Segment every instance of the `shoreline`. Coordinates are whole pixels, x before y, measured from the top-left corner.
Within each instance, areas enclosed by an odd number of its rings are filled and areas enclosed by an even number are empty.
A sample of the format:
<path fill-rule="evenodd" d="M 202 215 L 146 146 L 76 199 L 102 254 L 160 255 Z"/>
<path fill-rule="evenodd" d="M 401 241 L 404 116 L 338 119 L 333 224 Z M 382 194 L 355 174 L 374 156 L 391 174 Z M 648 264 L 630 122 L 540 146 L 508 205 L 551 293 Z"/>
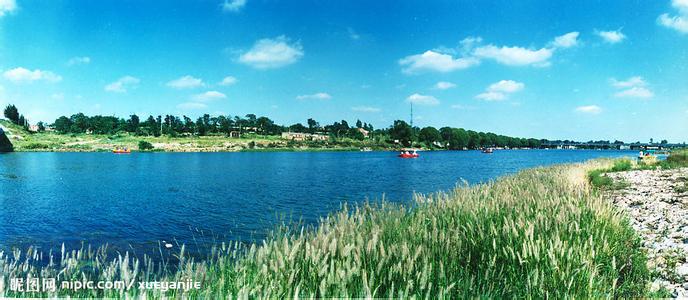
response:
<path fill-rule="evenodd" d="M 688 296 L 688 263 L 686 259 L 688 254 L 688 168 L 648 170 L 635 170 L 622 172 L 608 173 L 609 177 L 616 182 L 620 182 L 623 187 L 605 192 L 607 197 L 628 216 L 630 223 L 642 238 L 643 246 L 648 252 L 648 266 L 656 271 L 656 275 L 652 282 L 652 289 L 657 290 L 663 287 L 669 290 L 673 297 L 683 298 Z"/>
<path fill-rule="evenodd" d="M 586 172 L 608 165 L 610 160 L 530 168 L 515 174 L 503 176 L 492 182 L 457 188 L 451 191 L 416 196 L 413 208 L 387 203 L 349 207 L 323 218 L 317 226 L 293 231 L 278 231 L 262 242 L 248 247 L 222 245 L 211 260 L 201 261 L 185 258 L 183 249 L 176 270 L 155 271 L 155 265 L 127 254 L 120 258 L 82 251 L 73 252 L 53 266 L 45 268 L 31 267 L 31 258 L 20 256 L 17 267 L 8 271 L 18 277 L 28 273 L 51 277 L 70 278 L 74 276 L 91 280 L 130 278 L 141 280 L 176 281 L 182 278 L 203 282 L 202 290 L 185 293 L 153 291 L 150 298 L 175 297 L 296 297 L 300 296 L 339 297 L 399 297 L 428 296 L 458 298 L 481 296 L 498 298 L 530 295 L 536 297 L 638 297 L 646 295 L 646 279 L 645 259 L 634 232 L 614 210 L 608 200 L 593 190 L 587 180 Z M 9 294 L 0 290 L 0 295 L 28 297 L 84 296 L 99 297 L 123 297 L 118 291 L 91 291 L 70 292 L 65 290 L 51 294 Z M 140 268 L 140 273 L 108 274 L 107 269 L 130 270 L 133 264 Z M 147 293 L 140 290 L 128 290 L 124 295 L 134 297 Z M 0 259 L 0 265 L 13 266 L 12 256 Z M 79 265 L 101 266 L 83 271 Z M 587 272 L 594 265 L 598 272 Z"/>

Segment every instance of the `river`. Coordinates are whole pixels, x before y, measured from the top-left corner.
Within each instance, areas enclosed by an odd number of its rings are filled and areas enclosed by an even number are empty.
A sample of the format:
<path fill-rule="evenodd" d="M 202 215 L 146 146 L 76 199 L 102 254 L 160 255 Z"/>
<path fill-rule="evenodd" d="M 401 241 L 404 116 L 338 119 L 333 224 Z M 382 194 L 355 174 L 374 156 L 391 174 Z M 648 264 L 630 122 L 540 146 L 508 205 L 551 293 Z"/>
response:
<path fill-rule="evenodd" d="M 283 220 L 300 221 L 310 224 L 338 209 L 345 202 L 378 201 L 382 198 L 396 202 L 409 202 L 414 192 L 425 193 L 451 189 L 462 180 L 475 184 L 535 166 L 582 161 L 599 157 L 632 156 L 635 152 L 621 151 L 570 150 L 499 150 L 492 154 L 483 154 L 478 151 L 448 151 L 424 152 L 418 159 L 401 159 L 391 152 L 282 152 L 260 153 L 142 153 L 119 155 L 108 153 L 13 153 L 0 155 L 0 248 L 37 246 L 44 250 L 66 244 L 68 248 L 78 248 L 83 243 L 98 246 L 107 243 L 112 250 L 159 251 L 159 241 L 191 245 L 201 252 L 209 245 L 224 241 L 254 241 L 264 238 L 266 233 Z"/>

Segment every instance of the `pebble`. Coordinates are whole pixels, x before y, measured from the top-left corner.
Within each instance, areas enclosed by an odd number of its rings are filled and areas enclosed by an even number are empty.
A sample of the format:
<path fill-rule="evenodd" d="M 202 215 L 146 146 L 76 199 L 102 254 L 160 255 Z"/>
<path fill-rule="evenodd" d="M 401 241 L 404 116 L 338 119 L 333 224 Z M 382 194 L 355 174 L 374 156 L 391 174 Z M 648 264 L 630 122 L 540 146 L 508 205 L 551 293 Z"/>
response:
<path fill-rule="evenodd" d="M 688 237 L 688 193 L 677 193 L 687 184 L 688 168 L 667 170 L 638 170 L 606 174 L 615 181 L 622 180 L 630 184 L 628 188 L 606 192 L 615 205 L 623 209 L 629 217 L 632 226 L 641 236 L 648 255 L 648 264 L 658 274 L 652 284 L 652 291 L 664 287 L 671 291 L 673 297 L 688 297 Z M 668 265 L 672 262 L 678 266 L 674 267 Z"/>

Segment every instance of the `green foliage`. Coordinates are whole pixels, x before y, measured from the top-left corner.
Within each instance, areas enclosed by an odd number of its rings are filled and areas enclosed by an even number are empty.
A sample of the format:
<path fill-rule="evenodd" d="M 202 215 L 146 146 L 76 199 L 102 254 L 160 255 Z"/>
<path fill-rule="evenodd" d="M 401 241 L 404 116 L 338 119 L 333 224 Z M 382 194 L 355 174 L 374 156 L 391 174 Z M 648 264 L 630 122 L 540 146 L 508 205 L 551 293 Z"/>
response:
<path fill-rule="evenodd" d="M 24 144 L 22 148 L 28 150 L 43 150 L 52 148 L 50 146 L 50 145 L 43 143 L 33 142 L 25 145 Z"/>
<path fill-rule="evenodd" d="M 443 139 L 440 133 L 436 128 L 432 127 L 426 127 L 422 129 L 421 129 L 418 136 L 418 140 L 424 143 L 429 147 L 433 147 L 434 143 L 439 142 Z"/>
<path fill-rule="evenodd" d="M 146 151 L 155 149 L 154 148 L 154 147 L 150 142 L 144 141 L 139 141 L 138 145 L 138 149 L 141 151 Z"/>
<path fill-rule="evenodd" d="M 389 135 L 391 139 L 400 143 L 404 146 L 410 146 L 415 139 L 415 134 L 414 136 L 413 128 L 404 121 L 400 120 L 396 120 L 393 125 L 389 131 Z"/>
<path fill-rule="evenodd" d="M 11 277 L 43 277 L 61 280 L 73 279 L 104 280 L 176 281 L 189 279 L 202 283 L 202 289 L 185 293 L 178 291 L 142 291 L 137 288 L 121 293 L 116 290 L 83 290 L 76 292 L 63 291 L 59 294 L 15 293 L 3 289 L 1 296 L 41 297 L 190 298 L 316 298 L 549 298 L 636 298 L 646 296 L 649 274 L 639 238 L 627 222 L 606 199 L 585 184 L 584 174 L 593 166 L 577 165 L 532 169 L 486 184 L 458 188 L 452 192 L 417 196 L 417 204 L 410 207 L 387 203 L 348 208 L 325 219 L 315 228 L 283 227 L 262 243 L 251 245 L 218 245 L 206 261 L 197 261 L 187 258 L 184 246 L 177 256 L 179 265 L 155 264 L 149 260 L 140 260 L 125 252 L 113 258 L 102 248 L 97 250 L 61 251 L 60 258 L 45 267 L 34 249 L 0 257 L 5 287 Z"/>
<path fill-rule="evenodd" d="M 628 183 L 621 181 L 615 181 L 611 178 L 605 175 L 606 173 L 615 172 L 619 172 L 632 170 L 632 164 L 630 160 L 626 159 L 621 159 L 613 161 L 612 167 L 603 169 L 599 169 L 593 170 L 588 172 L 588 179 L 591 185 L 597 188 L 604 189 L 613 190 L 618 189 L 622 189 L 628 186 Z"/>
<path fill-rule="evenodd" d="M 612 172 L 617 172 L 628 171 L 632 169 L 632 164 L 630 160 L 626 159 L 622 159 L 620 160 L 616 160 L 610 170 Z"/>
<path fill-rule="evenodd" d="M 19 120 L 20 115 L 16 106 L 14 105 L 7 105 L 4 110 L 4 116 L 9 120 L 15 124 L 20 125 Z"/>

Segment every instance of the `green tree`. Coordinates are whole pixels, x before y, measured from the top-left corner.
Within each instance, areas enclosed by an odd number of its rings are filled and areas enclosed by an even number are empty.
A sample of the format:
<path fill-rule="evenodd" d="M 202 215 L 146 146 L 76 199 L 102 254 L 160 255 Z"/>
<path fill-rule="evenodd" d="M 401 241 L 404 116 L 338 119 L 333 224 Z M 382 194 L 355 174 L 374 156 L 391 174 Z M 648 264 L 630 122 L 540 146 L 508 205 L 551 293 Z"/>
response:
<path fill-rule="evenodd" d="M 126 122 L 126 131 L 132 133 L 137 133 L 139 130 L 140 122 L 140 118 L 136 115 L 134 114 L 130 116 L 130 117 Z"/>
<path fill-rule="evenodd" d="M 138 146 L 139 150 L 142 151 L 146 151 L 154 149 L 154 147 L 150 142 L 144 141 L 139 141 Z"/>
<path fill-rule="evenodd" d="M 64 134 L 71 132 L 72 122 L 70 119 L 65 116 L 60 116 L 53 124 L 53 128 L 58 132 Z"/>
<path fill-rule="evenodd" d="M 44 132 L 46 129 L 44 122 L 40 121 L 37 124 L 38 133 L 39 132 Z"/>
<path fill-rule="evenodd" d="M 318 129 L 320 127 L 318 123 L 314 119 L 310 118 L 307 121 L 308 128 L 310 133 L 315 133 Z"/>
<path fill-rule="evenodd" d="M 84 133 L 88 131 L 90 126 L 90 119 L 82 113 L 73 114 L 70 118 L 72 124 L 70 130 L 71 133 Z"/>
<path fill-rule="evenodd" d="M 421 129 L 418 135 L 418 139 L 419 141 L 425 143 L 427 146 L 432 147 L 436 141 L 437 142 L 442 141 L 442 137 L 440 133 L 436 128 L 429 126 L 422 129 Z"/>
<path fill-rule="evenodd" d="M 7 105 L 5 109 L 4 110 L 4 116 L 13 123 L 18 125 L 22 125 L 19 122 L 19 118 L 20 116 L 17 107 L 14 105 Z"/>
<path fill-rule="evenodd" d="M 390 138 L 400 143 L 405 146 L 411 146 L 413 141 L 414 141 L 413 130 L 405 121 L 401 120 L 395 120 L 392 126 L 389 131 Z"/>

